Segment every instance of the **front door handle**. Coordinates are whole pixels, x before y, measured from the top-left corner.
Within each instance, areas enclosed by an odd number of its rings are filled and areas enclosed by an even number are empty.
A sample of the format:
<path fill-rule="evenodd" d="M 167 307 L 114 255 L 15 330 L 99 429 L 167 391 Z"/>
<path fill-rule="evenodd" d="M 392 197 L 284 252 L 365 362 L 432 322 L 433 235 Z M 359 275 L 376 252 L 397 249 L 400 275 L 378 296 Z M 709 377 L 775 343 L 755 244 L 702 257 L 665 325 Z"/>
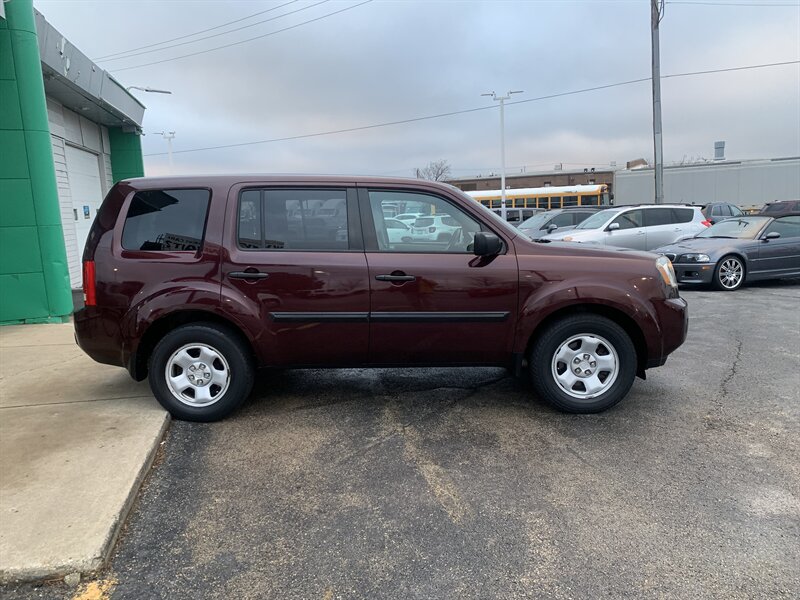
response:
<path fill-rule="evenodd" d="M 384 274 L 382 275 L 376 275 L 375 279 L 379 281 L 400 282 L 413 281 L 417 280 L 415 276 L 400 274 Z"/>
<path fill-rule="evenodd" d="M 232 279 L 248 279 L 257 280 L 269 278 L 269 274 L 256 271 L 236 271 L 228 273 L 228 277 Z"/>

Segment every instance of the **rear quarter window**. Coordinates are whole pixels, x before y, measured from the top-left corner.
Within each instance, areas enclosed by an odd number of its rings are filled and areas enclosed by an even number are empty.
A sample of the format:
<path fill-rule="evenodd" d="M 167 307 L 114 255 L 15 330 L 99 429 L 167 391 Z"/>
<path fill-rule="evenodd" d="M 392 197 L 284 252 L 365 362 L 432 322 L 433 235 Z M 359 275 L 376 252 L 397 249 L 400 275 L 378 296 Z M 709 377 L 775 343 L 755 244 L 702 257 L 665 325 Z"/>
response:
<path fill-rule="evenodd" d="M 674 216 L 674 223 L 687 223 L 692 221 L 694 216 L 694 209 L 688 208 L 673 208 Z M 706 215 L 701 212 L 704 216 Z"/>
<path fill-rule="evenodd" d="M 130 204 L 125 220 L 122 237 L 122 248 L 129 250 L 160 251 L 189 251 L 196 252 L 202 245 L 210 198 L 210 191 L 201 189 L 178 189 L 176 190 L 149 190 L 136 192 Z"/>

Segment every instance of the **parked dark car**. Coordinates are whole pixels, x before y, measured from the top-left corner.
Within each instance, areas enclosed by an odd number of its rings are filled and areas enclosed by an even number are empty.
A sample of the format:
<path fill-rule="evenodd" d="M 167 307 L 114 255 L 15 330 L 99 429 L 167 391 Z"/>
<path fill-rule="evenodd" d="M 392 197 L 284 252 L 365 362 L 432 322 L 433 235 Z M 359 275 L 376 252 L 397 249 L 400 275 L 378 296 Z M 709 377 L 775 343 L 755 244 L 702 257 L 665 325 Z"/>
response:
<path fill-rule="evenodd" d="M 702 206 L 702 213 L 710 225 L 712 225 L 727 218 L 744 216 L 744 212 L 735 205 L 724 202 L 714 202 Z"/>
<path fill-rule="evenodd" d="M 553 232 L 557 229 L 560 231 L 571 229 L 583 221 L 603 208 L 608 207 L 577 207 L 573 208 L 555 209 L 539 213 L 527 219 L 519 225 L 519 229 L 534 239 Z"/>
<path fill-rule="evenodd" d="M 381 367 L 494 365 L 531 373 L 538 395 L 564 411 L 586 413 L 604 410 L 625 397 L 636 375 L 661 364 L 685 339 L 687 327 L 686 303 L 679 295 L 671 264 L 666 258 L 644 253 L 533 242 L 473 199 L 450 186 L 417 180 L 327 177 L 211 177 L 125 179 L 111 188 L 90 231 L 83 258 L 85 307 L 75 313 L 76 340 L 98 362 L 126 367 L 137 381 L 148 377 L 156 399 L 178 419 L 209 421 L 225 417 L 248 396 L 258 367 Z M 459 225 L 447 239 L 407 239 L 387 235 L 387 206 L 399 214 L 410 211 L 451 217 Z M 346 226 L 333 236 L 319 207 L 338 206 L 344 200 Z"/>
<path fill-rule="evenodd" d="M 796 213 L 800 213 L 800 200 L 785 200 L 783 201 L 778 201 L 766 203 L 759 212 L 759 214 L 766 215 L 774 217 L 783 214 Z"/>
<path fill-rule="evenodd" d="M 738 289 L 747 281 L 793 277 L 800 276 L 800 213 L 774 218 L 764 215 L 740 217 L 724 220 L 692 238 L 654 250 L 672 261 L 679 283 L 688 284 L 712 284 L 719 290 L 732 291 Z"/>

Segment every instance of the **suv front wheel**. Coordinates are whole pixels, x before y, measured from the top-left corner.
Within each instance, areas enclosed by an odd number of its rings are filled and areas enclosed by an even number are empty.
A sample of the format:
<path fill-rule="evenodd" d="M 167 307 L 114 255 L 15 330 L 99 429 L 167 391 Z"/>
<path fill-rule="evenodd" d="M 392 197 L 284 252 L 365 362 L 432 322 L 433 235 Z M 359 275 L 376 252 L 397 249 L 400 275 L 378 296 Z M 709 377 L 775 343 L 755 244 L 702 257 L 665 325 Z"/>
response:
<path fill-rule="evenodd" d="M 165 335 L 158 343 L 152 353 L 149 366 L 149 381 L 151 389 L 159 403 L 174 417 L 181 420 L 205 422 L 219 420 L 232 412 L 246 399 L 252 388 L 254 377 L 254 369 L 243 344 L 225 328 L 209 323 L 184 325 Z"/>
<path fill-rule="evenodd" d="M 538 337 L 533 346 L 530 357 L 530 367 L 534 388 L 539 396 L 560 410 L 573 413 L 595 413 L 608 409 L 626 396 L 632 385 L 636 373 L 637 357 L 635 347 L 625 330 L 610 319 L 597 315 L 586 314 L 564 318 L 549 325 Z"/>

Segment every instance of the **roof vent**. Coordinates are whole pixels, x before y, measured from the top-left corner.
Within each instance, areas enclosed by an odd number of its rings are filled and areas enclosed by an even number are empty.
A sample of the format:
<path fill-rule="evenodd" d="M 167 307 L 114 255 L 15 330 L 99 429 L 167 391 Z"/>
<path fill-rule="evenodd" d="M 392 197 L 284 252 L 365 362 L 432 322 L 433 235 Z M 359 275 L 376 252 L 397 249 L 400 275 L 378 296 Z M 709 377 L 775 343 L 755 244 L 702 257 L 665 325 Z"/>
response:
<path fill-rule="evenodd" d="M 716 141 L 714 144 L 714 161 L 724 161 L 725 159 L 724 152 L 725 154 L 725 141 Z"/>

